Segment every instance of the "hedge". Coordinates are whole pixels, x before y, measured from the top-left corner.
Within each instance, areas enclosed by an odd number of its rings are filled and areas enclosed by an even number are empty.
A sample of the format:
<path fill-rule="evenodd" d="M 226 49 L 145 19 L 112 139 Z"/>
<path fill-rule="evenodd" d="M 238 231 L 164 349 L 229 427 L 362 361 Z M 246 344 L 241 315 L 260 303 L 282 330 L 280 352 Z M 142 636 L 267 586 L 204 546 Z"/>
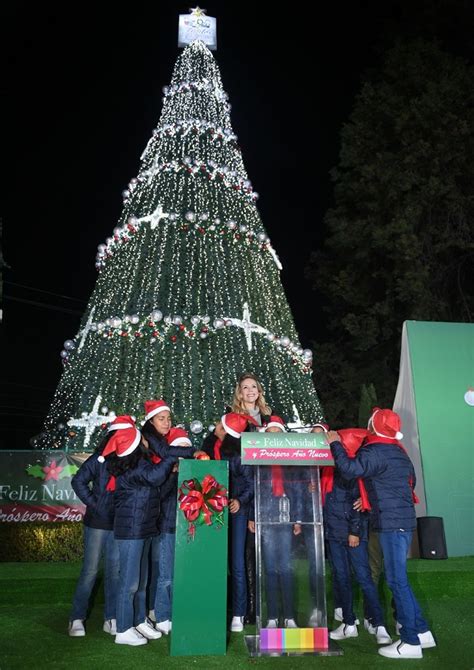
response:
<path fill-rule="evenodd" d="M 8 524 L 4 523 L 0 524 L 0 562 L 36 562 L 59 561 L 77 561 L 83 559 L 83 524 L 75 522 L 47 523 L 31 523 Z"/>

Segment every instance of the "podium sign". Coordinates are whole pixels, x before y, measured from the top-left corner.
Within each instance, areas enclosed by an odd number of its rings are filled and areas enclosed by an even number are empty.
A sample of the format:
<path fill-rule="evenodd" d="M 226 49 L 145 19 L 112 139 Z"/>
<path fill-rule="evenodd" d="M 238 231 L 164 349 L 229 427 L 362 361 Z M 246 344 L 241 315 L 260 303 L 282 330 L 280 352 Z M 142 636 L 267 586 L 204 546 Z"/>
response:
<path fill-rule="evenodd" d="M 249 465 L 269 465 L 273 464 L 288 465 L 334 465 L 329 444 L 324 433 L 302 433 L 264 432 L 250 432 L 242 434 L 241 449 L 242 463 Z"/>
<path fill-rule="evenodd" d="M 319 466 L 334 464 L 325 433 L 271 433 L 242 433 L 242 463 L 255 466 L 255 509 L 257 592 L 257 635 L 245 637 L 250 656 L 279 655 L 342 655 L 341 649 L 328 638 L 325 585 L 324 532 L 320 488 Z"/>
<path fill-rule="evenodd" d="M 224 493 L 228 491 L 228 463 L 223 461 L 187 460 L 182 459 L 179 465 L 178 498 L 172 612 L 171 655 L 222 655 L 226 653 L 227 550 L 228 508 L 222 505 Z"/>

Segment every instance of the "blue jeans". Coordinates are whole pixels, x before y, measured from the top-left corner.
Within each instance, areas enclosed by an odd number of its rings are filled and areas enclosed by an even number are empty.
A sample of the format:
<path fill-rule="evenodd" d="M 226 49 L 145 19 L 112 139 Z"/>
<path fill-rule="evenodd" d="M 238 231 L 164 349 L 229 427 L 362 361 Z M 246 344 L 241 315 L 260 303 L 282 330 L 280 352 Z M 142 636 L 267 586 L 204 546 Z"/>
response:
<path fill-rule="evenodd" d="M 146 615 L 146 590 L 148 574 L 148 566 L 151 538 L 146 539 L 133 539 L 117 540 L 120 558 L 120 582 L 117 597 L 117 632 L 123 632 L 145 621 Z"/>
<path fill-rule="evenodd" d="M 341 600 L 344 624 L 355 625 L 355 615 L 353 610 L 352 569 L 364 595 L 372 626 L 384 625 L 383 613 L 376 588 L 371 575 L 368 558 L 367 541 L 361 541 L 357 547 L 350 547 L 347 541 L 328 540 L 333 566 L 333 578 L 337 585 L 337 591 Z"/>
<path fill-rule="evenodd" d="M 385 577 L 388 585 L 392 592 L 395 602 L 398 621 L 401 625 L 401 641 L 415 645 L 419 644 L 418 634 L 427 631 L 429 627 L 422 614 L 421 610 L 409 583 L 406 565 L 406 561 L 412 538 L 412 531 L 393 531 L 385 532 L 381 531 L 379 535 L 379 540 L 382 550 L 384 563 Z"/>
<path fill-rule="evenodd" d="M 102 555 L 104 555 L 105 568 L 104 573 L 104 592 L 105 596 L 104 615 L 104 620 L 116 618 L 116 597 L 118 585 L 119 563 L 118 546 L 112 530 L 95 529 L 84 525 L 84 554 L 82 567 L 74 595 L 70 620 L 86 619 L 90 597 L 98 574 Z"/>
<path fill-rule="evenodd" d="M 160 535 L 155 535 L 152 539 L 151 543 L 149 571 L 148 586 L 148 594 L 147 603 L 148 609 L 154 609 L 155 605 L 157 585 L 159 572 L 159 541 Z"/>
<path fill-rule="evenodd" d="M 176 537 L 175 533 L 162 533 L 157 537 L 158 559 L 158 572 L 156 590 L 156 595 L 154 605 L 155 617 L 157 622 L 171 620 L 172 616 L 172 587 L 174 568 L 174 563 L 175 541 Z"/>
<path fill-rule="evenodd" d="M 293 535 L 293 527 L 291 523 L 282 525 L 271 525 L 262 527 L 261 536 L 262 551 L 265 575 L 265 585 L 267 608 L 267 619 L 279 619 L 279 595 L 281 595 L 283 618 L 294 618 L 294 583 L 291 559 Z"/>
<path fill-rule="evenodd" d="M 245 562 L 245 549 L 248 517 L 247 513 L 238 512 L 234 514 L 229 514 L 230 523 L 231 555 L 232 600 L 232 615 L 236 616 L 245 617 L 247 610 L 247 578 Z"/>

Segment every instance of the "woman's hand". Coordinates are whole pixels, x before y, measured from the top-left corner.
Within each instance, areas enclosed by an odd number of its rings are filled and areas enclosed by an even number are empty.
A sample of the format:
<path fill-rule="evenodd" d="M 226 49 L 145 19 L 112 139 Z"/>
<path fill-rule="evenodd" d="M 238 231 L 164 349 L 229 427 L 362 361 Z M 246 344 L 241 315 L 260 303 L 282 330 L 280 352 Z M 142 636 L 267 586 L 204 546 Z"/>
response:
<path fill-rule="evenodd" d="M 253 520 L 249 520 L 248 523 L 248 530 L 253 533 L 255 533 L 255 521 Z"/>
<path fill-rule="evenodd" d="M 296 522 L 293 526 L 293 534 L 296 536 L 302 533 L 302 528 L 301 524 L 297 523 Z"/>
<path fill-rule="evenodd" d="M 330 443 L 334 441 L 339 441 L 340 443 L 340 437 L 337 431 L 329 431 L 327 434 L 327 441 Z"/>
<path fill-rule="evenodd" d="M 172 471 L 173 473 L 178 472 L 179 466 L 179 464 L 177 463 L 175 463 L 172 468 Z"/>
<path fill-rule="evenodd" d="M 360 542 L 359 537 L 351 534 L 349 534 L 348 539 L 349 548 L 350 547 L 354 547 L 352 548 L 358 547 Z"/>
<path fill-rule="evenodd" d="M 240 507 L 240 503 L 238 499 L 231 499 L 229 503 L 229 511 L 234 514 L 235 513 L 239 511 Z"/>

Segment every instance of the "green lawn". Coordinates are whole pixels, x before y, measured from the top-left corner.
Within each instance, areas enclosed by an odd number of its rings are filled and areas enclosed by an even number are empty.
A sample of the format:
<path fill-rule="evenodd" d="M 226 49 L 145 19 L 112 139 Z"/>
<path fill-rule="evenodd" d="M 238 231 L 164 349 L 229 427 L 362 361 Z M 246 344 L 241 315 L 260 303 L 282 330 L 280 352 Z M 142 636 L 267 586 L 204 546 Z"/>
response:
<path fill-rule="evenodd" d="M 474 556 L 437 561 L 410 560 L 409 567 L 412 584 L 438 642 L 437 649 L 426 650 L 421 661 L 394 661 L 378 656 L 373 638 L 360 628 L 359 637 L 342 643 L 345 653 L 343 657 L 317 657 L 311 656 L 250 659 L 247 654 L 242 634 L 231 634 L 226 657 L 170 657 L 168 637 L 138 648 L 114 645 L 111 637 L 102 632 L 102 589 L 99 588 L 87 627 L 87 637 L 71 639 L 67 634 L 67 623 L 71 600 L 80 565 L 75 563 L 0 563 L 0 670 L 25 670 L 62 669 L 79 670 L 163 668 L 181 670 L 187 666 L 193 669 L 240 670 L 244 668 L 312 668 L 357 669 L 394 667 L 400 670 L 414 666 L 431 670 L 472 670 L 474 666 L 474 636 L 472 630 L 474 595 Z M 392 620 L 388 614 L 389 627 L 393 633 Z M 210 605 L 203 602 L 203 611 Z"/>

